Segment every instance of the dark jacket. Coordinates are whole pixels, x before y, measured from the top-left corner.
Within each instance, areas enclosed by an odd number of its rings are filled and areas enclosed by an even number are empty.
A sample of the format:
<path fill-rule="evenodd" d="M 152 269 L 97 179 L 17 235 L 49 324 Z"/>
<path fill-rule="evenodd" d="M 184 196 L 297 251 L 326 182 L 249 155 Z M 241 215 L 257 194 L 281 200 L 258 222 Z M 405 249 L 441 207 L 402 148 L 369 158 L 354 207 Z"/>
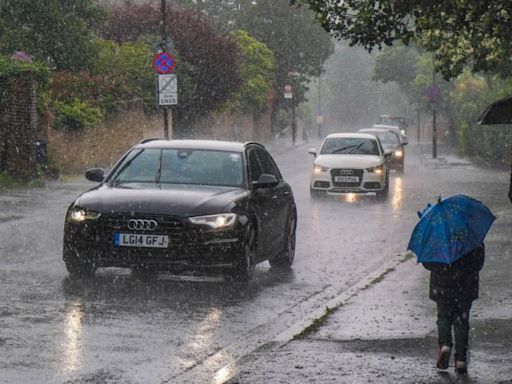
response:
<path fill-rule="evenodd" d="M 470 252 L 452 264 L 432 263 L 423 263 L 424 267 L 431 271 L 430 282 L 430 298 L 436 302 L 441 304 L 462 303 L 468 303 L 478 298 L 479 288 L 479 272 L 483 266 L 485 257 L 485 250 L 483 244 L 482 246 Z"/>
<path fill-rule="evenodd" d="M 512 204 L 512 163 L 511 165 L 511 174 L 509 187 L 509 191 L 508 196 Z"/>

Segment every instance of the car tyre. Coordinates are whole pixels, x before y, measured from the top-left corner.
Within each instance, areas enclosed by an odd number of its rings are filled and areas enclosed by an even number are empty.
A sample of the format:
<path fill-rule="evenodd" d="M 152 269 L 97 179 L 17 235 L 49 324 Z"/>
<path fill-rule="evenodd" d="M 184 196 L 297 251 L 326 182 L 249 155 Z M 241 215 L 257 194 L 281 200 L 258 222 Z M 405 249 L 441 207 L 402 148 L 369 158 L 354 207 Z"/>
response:
<path fill-rule="evenodd" d="M 377 191 L 376 194 L 378 200 L 383 201 L 387 200 L 387 199 L 389 195 L 389 174 L 386 178 L 386 184 L 384 188 L 380 191 Z"/>
<path fill-rule="evenodd" d="M 231 276 L 232 279 L 239 282 L 249 282 L 253 275 L 255 267 L 256 257 L 256 236 L 253 228 L 250 224 L 246 231 L 243 249 L 243 253 L 242 257 L 238 258 L 236 262 L 233 270 Z"/>
<path fill-rule="evenodd" d="M 276 268 L 285 269 L 289 269 L 294 261 L 296 241 L 296 237 L 297 215 L 295 209 L 291 215 L 288 225 L 287 235 L 283 249 L 274 259 L 269 260 L 271 267 Z"/>

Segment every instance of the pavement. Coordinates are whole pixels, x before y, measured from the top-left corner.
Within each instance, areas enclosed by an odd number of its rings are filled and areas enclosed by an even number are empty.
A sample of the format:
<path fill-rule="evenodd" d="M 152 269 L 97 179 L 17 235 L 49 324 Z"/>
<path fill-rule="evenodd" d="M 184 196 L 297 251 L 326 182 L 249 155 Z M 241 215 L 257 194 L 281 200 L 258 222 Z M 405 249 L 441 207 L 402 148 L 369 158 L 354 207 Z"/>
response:
<path fill-rule="evenodd" d="M 512 383 L 512 296 L 510 292 L 510 281 L 512 262 L 512 206 L 495 213 L 498 217 L 486 239 L 486 263 L 481 273 L 480 298 L 474 302 L 470 320 L 470 349 L 468 359 L 469 373 L 465 375 L 455 374 L 453 356 L 448 370 L 438 370 L 435 366 L 437 351 L 436 306 L 428 297 L 429 273 L 413 259 L 404 257 L 392 268 L 383 272 L 369 284 L 363 285 L 346 300 L 331 308 L 326 308 L 324 315 L 316 319 L 304 330 L 296 334 L 292 340 L 272 349 L 254 353 L 251 359 L 252 363 L 243 366 L 238 374 L 227 382 L 230 384 L 275 383 L 488 383 L 498 384 Z M 439 169 L 455 166 L 472 167 L 472 162 L 453 155 L 443 155 L 434 160 L 424 147 L 422 163 L 426 168 Z"/>

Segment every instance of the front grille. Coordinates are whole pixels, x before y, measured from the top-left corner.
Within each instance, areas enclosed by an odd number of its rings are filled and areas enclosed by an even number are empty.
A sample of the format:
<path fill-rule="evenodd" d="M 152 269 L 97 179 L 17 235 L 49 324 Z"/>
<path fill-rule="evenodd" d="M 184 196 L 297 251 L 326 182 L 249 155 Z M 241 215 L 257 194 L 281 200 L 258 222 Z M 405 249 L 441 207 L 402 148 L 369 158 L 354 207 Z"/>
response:
<path fill-rule="evenodd" d="M 330 185 L 329 182 L 325 181 L 315 181 L 314 186 L 316 188 L 329 188 Z"/>
<path fill-rule="evenodd" d="M 364 170 L 360 169 L 332 169 L 331 172 L 332 182 L 334 187 L 359 187 L 361 184 L 363 178 Z M 344 176 L 352 178 L 355 177 L 357 178 L 357 181 L 336 181 L 337 177 L 344 177 Z"/>
<path fill-rule="evenodd" d="M 129 231 L 128 222 L 131 219 L 141 219 L 154 220 L 158 223 L 158 227 L 154 232 L 172 234 L 184 232 L 184 227 L 183 220 L 178 217 L 163 215 L 157 215 L 139 214 L 135 215 L 125 214 L 113 214 L 109 215 L 102 215 L 102 218 L 105 230 L 120 231 L 118 230 Z"/>

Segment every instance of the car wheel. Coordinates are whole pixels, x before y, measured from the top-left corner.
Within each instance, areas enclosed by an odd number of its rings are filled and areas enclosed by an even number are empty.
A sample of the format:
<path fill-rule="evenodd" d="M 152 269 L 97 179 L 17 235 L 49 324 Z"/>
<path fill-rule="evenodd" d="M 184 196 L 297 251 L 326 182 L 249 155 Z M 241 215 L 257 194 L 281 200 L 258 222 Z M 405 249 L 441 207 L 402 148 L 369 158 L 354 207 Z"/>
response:
<path fill-rule="evenodd" d="M 380 191 L 376 191 L 377 199 L 383 201 L 387 199 L 389 195 L 389 174 L 386 178 L 386 183 L 385 188 Z"/>
<path fill-rule="evenodd" d="M 232 276 L 233 280 L 241 282 L 248 282 L 252 278 L 254 271 L 255 267 L 256 253 L 256 238 L 254 229 L 250 225 L 247 229 L 244 243 L 243 255 L 237 259 L 235 266 L 232 272 Z"/>
<path fill-rule="evenodd" d="M 95 272 L 96 268 L 94 261 L 89 259 L 85 259 L 75 253 L 71 254 L 69 251 L 67 257 L 64 258 L 67 271 L 72 278 L 80 278 L 93 277 Z"/>
<path fill-rule="evenodd" d="M 404 174 L 405 170 L 405 167 L 404 162 L 401 162 L 400 166 L 397 169 L 397 173 L 402 174 Z"/>
<path fill-rule="evenodd" d="M 294 210 L 289 221 L 288 226 L 287 235 L 283 249 L 284 250 L 273 259 L 269 260 L 271 267 L 276 268 L 290 268 L 294 260 L 296 240 L 296 230 L 297 218 L 296 211 Z"/>

